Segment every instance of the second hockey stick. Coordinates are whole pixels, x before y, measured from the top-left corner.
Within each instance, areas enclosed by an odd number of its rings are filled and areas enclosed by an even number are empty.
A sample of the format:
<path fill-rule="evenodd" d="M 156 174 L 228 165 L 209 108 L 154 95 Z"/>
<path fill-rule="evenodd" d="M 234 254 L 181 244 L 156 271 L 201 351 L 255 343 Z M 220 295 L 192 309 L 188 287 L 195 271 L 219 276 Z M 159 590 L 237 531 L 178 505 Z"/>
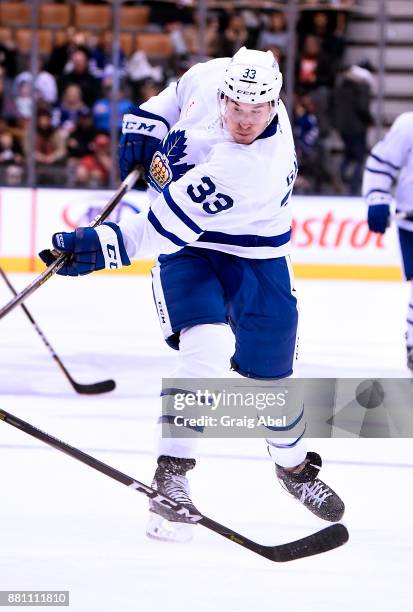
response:
<path fill-rule="evenodd" d="M 326 552 L 342 545 L 348 541 L 349 535 L 345 525 L 337 523 L 298 540 L 279 545 L 271 546 L 263 545 L 253 541 L 225 526 L 209 518 L 201 513 L 195 514 L 186 507 L 163 495 L 154 489 L 108 465 L 76 448 L 38 429 L 27 422 L 5 411 L 0 408 L 0 420 L 38 439 L 87 465 L 164 506 L 175 511 L 177 515 L 185 516 L 194 524 L 199 524 L 216 533 L 249 550 L 274 562 L 286 562 Z"/>
<path fill-rule="evenodd" d="M 62 268 L 67 262 L 71 255 L 63 253 L 40 275 L 29 285 L 16 296 L 8 303 L 0 309 L 0 319 L 2 318 L 31 295 L 35 291 Z M 136 168 L 126 177 L 117 190 L 103 209 L 93 220 L 88 226 L 94 228 L 101 224 L 112 212 L 121 200 L 124 195 L 133 187 L 140 175 L 140 171 Z"/>
<path fill-rule="evenodd" d="M 116 385 L 114 380 L 110 379 L 90 384 L 82 384 L 75 381 L 70 374 L 36 322 L 30 312 L 22 302 L 20 306 L 49 351 L 52 357 L 76 392 L 80 394 L 99 394 L 109 392 L 115 389 Z M 0 274 L 8 287 L 15 297 L 18 295 L 3 269 L 0 266 Z"/>

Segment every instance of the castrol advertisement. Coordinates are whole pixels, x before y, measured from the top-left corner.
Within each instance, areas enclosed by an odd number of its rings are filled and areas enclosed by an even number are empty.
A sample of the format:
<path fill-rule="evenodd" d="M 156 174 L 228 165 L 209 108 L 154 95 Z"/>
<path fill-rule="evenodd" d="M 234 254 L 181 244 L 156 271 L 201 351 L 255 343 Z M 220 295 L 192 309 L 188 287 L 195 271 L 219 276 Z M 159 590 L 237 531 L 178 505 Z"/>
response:
<path fill-rule="evenodd" d="M 391 226 L 383 236 L 369 232 L 366 220 L 366 207 L 361 198 L 339 197 L 294 196 L 291 202 L 293 212 L 292 235 L 292 260 L 297 277 L 315 278 L 400 279 L 400 261 L 396 228 Z M 38 251 L 50 247 L 52 234 L 58 231 L 70 231 L 80 226 L 88 225 L 109 200 L 112 192 L 105 190 L 13 189 L 2 188 L 0 192 L 0 261 L 7 271 L 41 271 L 43 265 L 37 257 Z M 128 215 L 138 214 L 148 206 L 146 193 L 133 190 L 125 196 L 112 215 L 110 219 L 116 222 Z M 147 262 L 136 262 L 129 268 L 123 268 L 124 273 L 147 273 L 152 264 Z"/>
<path fill-rule="evenodd" d="M 353 197 L 319 197 L 308 196 L 292 198 L 293 217 L 292 232 L 292 259 L 297 275 L 316 278 L 391 279 L 397 280 L 401 278 L 399 249 L 396 229 L 394 225 L 388 228 L 384 235 L 370 232 L 367 223 L 367 207 L 361 198 Z"/>

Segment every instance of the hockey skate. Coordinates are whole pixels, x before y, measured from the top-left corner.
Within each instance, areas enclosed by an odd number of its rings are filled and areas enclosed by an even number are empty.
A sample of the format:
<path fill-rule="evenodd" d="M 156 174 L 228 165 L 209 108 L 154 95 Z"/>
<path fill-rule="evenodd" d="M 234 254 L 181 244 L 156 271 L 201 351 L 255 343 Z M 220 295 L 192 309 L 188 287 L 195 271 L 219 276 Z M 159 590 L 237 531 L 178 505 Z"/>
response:
<path fill-rule="evenodd" d="M 335 522 L 339 521 L 343 516 L 345 507 L 343 502 L 337 494 L 327 485 L 317 477 L 322 464 L 320 456 L 316 453 L 310 452 L 307 454 L 303 468 L 298 473 L 289 471 L 282 467 L 276 464 L 276 474 L 282 486 L 295 498 L 318 517 L 328 521 Z"/>
<path fill-rule="evenodd" d="M 197 513 L 189 494 L 189 484 L 185 473 L 195 467 L 195 459 L 185 459 L 163 455 L 158 458 L 158 464 L 151 487 L 179 503 L 188 507 L 192 512 Z M 159 540 L 175 542 L 185 542 L 191 540 L 193 533 L 193 525 L 190 520 L 155 502 L 150 501 L 150 516 L 146 531 L 147 536 Z"/>

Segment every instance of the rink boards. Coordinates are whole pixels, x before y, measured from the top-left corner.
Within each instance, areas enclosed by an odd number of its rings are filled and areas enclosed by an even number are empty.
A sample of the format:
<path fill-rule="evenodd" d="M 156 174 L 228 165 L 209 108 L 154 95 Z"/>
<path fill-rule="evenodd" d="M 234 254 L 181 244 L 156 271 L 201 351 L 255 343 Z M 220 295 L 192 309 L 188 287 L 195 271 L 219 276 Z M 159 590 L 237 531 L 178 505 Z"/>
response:
<path fill-rule="evenodd" d="M 396 230 L 392 226 L 384 236 L 369 232 L 366 221 L 366 208 L 361 198 L 354 197 L 312 196 L 295 196 L 292 200 L 293 213 L 292 256 L 295 273 L 300 278 L 317 278 L 375 280 L 401 280 L 400 259 Z M 106 203 L 111 195 L 111 191 L 11 188 L 1 188 L 0 193 L 0 262 L 7 271 L 33 272 L 43 270 L 43 265 L 36 255 L 39 251 L 50 246 L 51 235 L 57 231 L 69 231 L 79 226 L 88 224 Z M 142 191 L 131 191 L 124 199 L 110 219 L 116 222 L 125 216 L 147 209 L 147 195 Z M 150 260 L 140 260 L 121 271 L 128 274 L 148 274 L 153 264 Z"/>

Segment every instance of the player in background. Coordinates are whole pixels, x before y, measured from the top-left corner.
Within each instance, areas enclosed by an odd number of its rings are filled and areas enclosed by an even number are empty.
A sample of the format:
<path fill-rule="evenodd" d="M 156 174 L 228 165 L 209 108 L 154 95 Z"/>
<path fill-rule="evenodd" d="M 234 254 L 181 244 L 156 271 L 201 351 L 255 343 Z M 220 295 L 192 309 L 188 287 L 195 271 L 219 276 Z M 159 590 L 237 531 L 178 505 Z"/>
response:
<path fill-rule="evenodd" d="M 368 226 L 371 231 L 384 234 L 390 223 L 390 208 L 394 194 L 396 205 L 396 212 L 411 212 L 413 208 L 413 112 L 407 112 L 402 114 L 396 119 L 385 137 L 374 146 L 367 160 L 363 178 L 362 193 L 368 206 Z M 397 225 L 405 279 L 411 282 L 411 292 L 407 314 L 407 330 L 406 334 L 407 366 L 413 371 L 413 220 L 403 219 L 397 219 Z"/>
<path fill-rule="evenodd" d="M 175 378 L 217 378 L 229 375 L 230 367 L 241 376 L 269 380 L 288 377 L 292 374 L 296 343 L 298 314 L 289 257 L 291 226 L 290 198 L 297 171 L 293 139 L 287 113 L 279 97 L 283 77 L 272 53 L 241 48 L 232 59 L 220 58 L 195 65 L 181 79 L 139 107 L 134 105 L 124 117 L 120 153 L 120 167 L 122 179 L 138 164 L 144 167 L 149 185 L 150 210 L 119 223 L 106 223 L 94 229 L 88 228 L 53 235 L 54 248 L 74 255 L 61 274 L 75 275 L 130 264 L 130 259 L 157 255 L 157 264 L 153 270 L 153 291 L 161 326 L 168 345 L 179 350 Z M 345 505 L 335 492 L 317 477 L 321 464 L 319 454 L 306 452 L 303 404 L 296 406 L 296 412 L 282 438 L 271 430 L 267 440 L 278 478 L 287 491 L 319 517 L 329 521 L 340 521 Z M 159 438 L 158 461 L 152 486 L 166 495 L 193 508 L 186 475 L 195 465 L 195 437 Z M 152 501 L 148 535 L 164 539 L 187 539 L 185 520 Z M 49 264 L 53 258 L 48 250 L 41 255 Z"/>

